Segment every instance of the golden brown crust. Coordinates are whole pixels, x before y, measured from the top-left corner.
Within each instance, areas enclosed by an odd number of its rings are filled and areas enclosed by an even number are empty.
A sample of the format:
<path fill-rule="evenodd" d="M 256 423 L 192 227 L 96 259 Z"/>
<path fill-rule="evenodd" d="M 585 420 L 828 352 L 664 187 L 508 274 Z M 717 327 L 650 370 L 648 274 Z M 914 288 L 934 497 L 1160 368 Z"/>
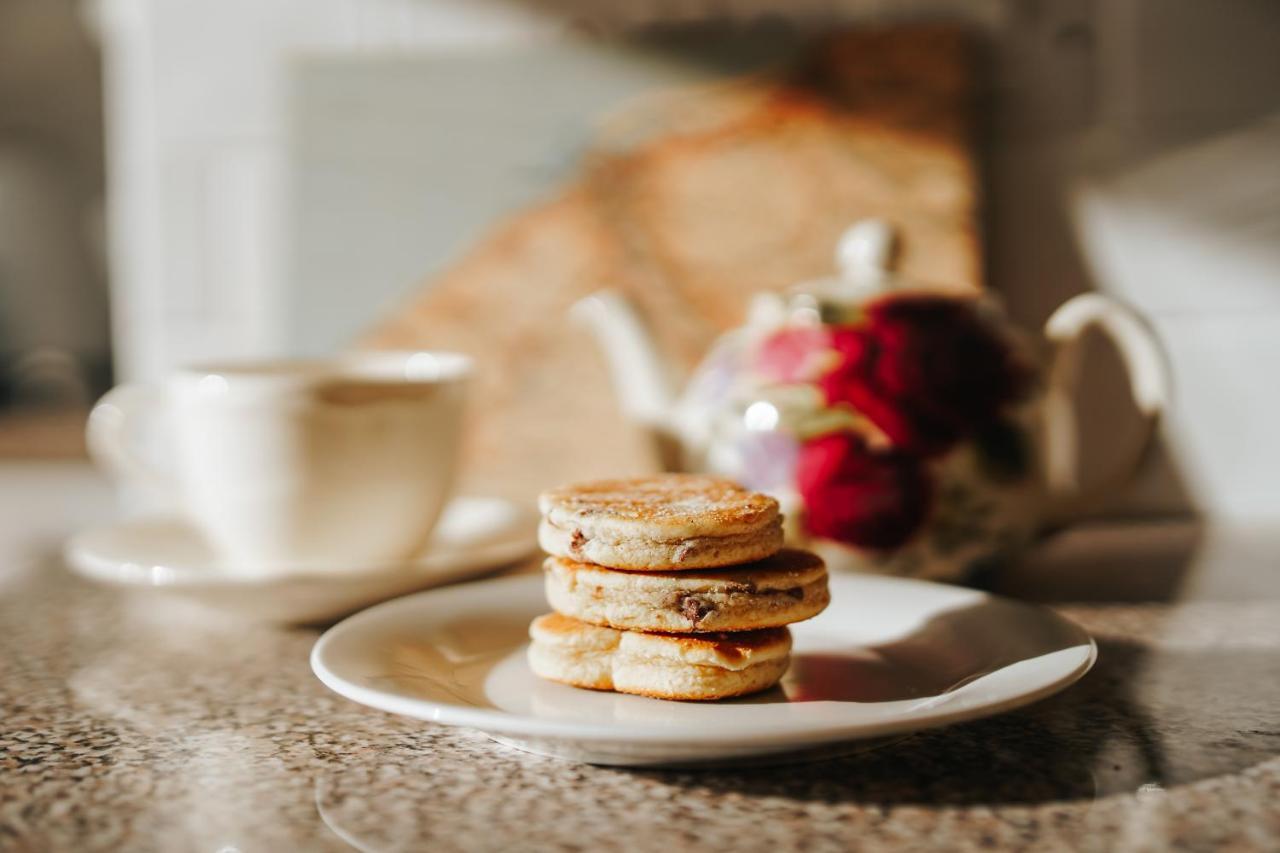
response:
<path fill-rule="evenodd" d="M 583 623 L 579 620 L 556 612 L 552 612 L 538 617 L 534 621 L 533 626 L 538 630 L 549 634 L 570 635 L 580 630 Z"/>
<path fill-rule="evenodd" d="M 701 535 L 722 536 L 752 532 L 774 525 L 779 517 L 779 504 L 772 497 L 745 489 L 731 480 L 706 475 L 665 474 L 651 476 L 577 483 L 544 492 L 539 498 L 540 507 L 551 523 L 562 528 L 568 525 L 591 528 L 585 535 L 597 535 L 607 529 L 623 536 L 629 533 L 649 539 L 664 541 Z"/>
<path fill-rule="evenodd" d="M 763 647 L 789 642 L 789 632 L 783 627 L 747 631 L 689 634 L 650 632 L 650 636 L 663 637 L 680 648 L 682 652 L 699 651 L 710 652 L 731 662 L 747 660 Z"/>

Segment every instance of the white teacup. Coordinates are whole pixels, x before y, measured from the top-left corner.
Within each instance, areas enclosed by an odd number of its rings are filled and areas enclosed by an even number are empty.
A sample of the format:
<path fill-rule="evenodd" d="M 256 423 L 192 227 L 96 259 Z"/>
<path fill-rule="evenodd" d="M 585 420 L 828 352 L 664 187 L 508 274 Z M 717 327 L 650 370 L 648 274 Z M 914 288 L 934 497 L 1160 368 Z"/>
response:
<path fill-rule="evenodd" d="M 228 571 L 252 575 L 304 572 L 342 572 L 389 567 L 423 549 L 454 483 L 465 385 L 472 366 L 464 355 L 438 352 L 355 353 L 330 360 L 226 364 L 183 369 L 160 385 L 125 385 L 112 390 L 93 408 L 88 425 L 88 443 L 93 460 L 124 479 L 160 487 L 222 555 Z M 160 469 L 134 452 L 140 420 L 155 416 L 172 439 L 172 462 Z"/>

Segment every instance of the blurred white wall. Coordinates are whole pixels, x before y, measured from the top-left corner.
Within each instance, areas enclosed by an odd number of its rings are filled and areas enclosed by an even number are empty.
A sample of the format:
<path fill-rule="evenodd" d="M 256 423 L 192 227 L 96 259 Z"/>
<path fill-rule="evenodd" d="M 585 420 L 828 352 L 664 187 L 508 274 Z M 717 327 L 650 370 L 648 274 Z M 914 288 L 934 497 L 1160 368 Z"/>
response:
<path fill-rule="evenodd" d="M 1037 325 L 1066 297 L 1085 289 L 1104 290 L 1136 304 L 1152 322 L 1174 366 L 1175 400 L 1158 453 L 1112 512 L 1164 513 L 1188 510 L 1268 515 L 1280 511 L 1280 449 L 1264 437 L 1280 429 L 1280 409 L 1263 390 L 1280 356 L 1280 262 L 1274 250 L 1280 200 L 1275 177 L 1280 158 L 1267 117 L 1280 109 L 1280 5 L 1269 0 L 1181 1 L 1115 0 L 1108 2 L 1015 4 L 1014 34 L 1002 36 L 989 179 L 991 275 L 1015 316 Z M 1114 358 L 1097 346 L 1091 352 L 1081 419 L 1094 473 L 1124 452 L 1136 429 Z"/>

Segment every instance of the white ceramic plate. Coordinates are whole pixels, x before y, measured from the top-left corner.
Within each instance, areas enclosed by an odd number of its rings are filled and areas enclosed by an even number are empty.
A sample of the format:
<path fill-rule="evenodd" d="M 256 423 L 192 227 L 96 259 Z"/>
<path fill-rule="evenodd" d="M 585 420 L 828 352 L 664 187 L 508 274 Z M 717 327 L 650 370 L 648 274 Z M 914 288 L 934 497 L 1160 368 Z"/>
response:
<path fill-rule="evenodd" d="M 757 696 L 715 703 L 674 702 L 578 689 L 538 679 L 525 664 L 526 625 L 546 608 L 540 576 L 521 576 L 474 583 L 414 595 L 358 613 L 325 632 L 312 651 L 311 664 L 319 679 L 338 693 L 364 705 L 437 723 L 473 727 L 502 742 L 533 752 L 602 764 L 647 765 L 752 759 L 801 750 L 833 755 L 844 742 L 887 736 L 983 717 L 1030 703 L 1066 687 L 1088 671 L 1097 654 L 1091 638 L 1078 627 L 1049 611 L 967 589 L 894 578 L 840 574 L 831 578 L 833 604 L 816 619 L 792 627 L 795 642 L 792 668 L 779 687 Z"/>
<path fill-rule="evenodd" d="M 455 498 L 446 508 L 427 548 L 420 557 L 399 566 L 345 567 L 332 573 L 258 578 L 238 576 L 223 569 L 211 548 L 187 522 L 173 518 L 126 520 L 81 532 L 68 541 L 64 551 L 67 562 L 80 576 L 111 585 L 167 591 L 196 599 L 208 605 L 260 619 L 292 623 L 330 620 L 377 602 L 444 583 L 477 576 L 531 555 L 536 549 L 536 516 L 531 509 L 498 498 Z"/>

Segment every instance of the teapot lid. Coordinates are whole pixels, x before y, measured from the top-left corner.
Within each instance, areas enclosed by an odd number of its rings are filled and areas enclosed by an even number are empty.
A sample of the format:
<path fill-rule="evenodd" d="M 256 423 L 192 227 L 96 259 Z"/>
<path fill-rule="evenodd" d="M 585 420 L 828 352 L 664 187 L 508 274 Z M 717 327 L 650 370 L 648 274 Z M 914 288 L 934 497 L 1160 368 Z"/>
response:
<path fill-rule="evenodd" d="M 837 242 L 834 255 L 837 275 L 802 282 L 782 291 L 757 293 L 748 310 L 748 327 L 768 329 L 784 324 L 820 324 L 844 321 L 857 312 L 864 303 L 885 293 L 911 286 L 894 273 L 899 242 L 897 229 L 884 218 L 868 218 L 854 223 L 844 231 Z"/>
<path fill-rule="evenodd" d="M 847 302 L 858 302 L 893 289 L 895 285 L 892 268 L 897 259 L 898 235 L 893 225 L 884 219 L 870 218 L 856 222 L 844 231 L 837 243 L 835 251 L 836 276 L 802 282 L 787 291 L 793 296 L 807 295 L 824 301 Z"/>
<path fill-rule="evenodd" d="M 841 307 L 853 307 L 872 298 L 902 286 L 892 269 L 897 259 L 897 230 L 885 219 L 862 219 L 846 228 L 836 243 L 836 276 L 808 280 L 786 289 L 786 301 L 793 319 L 799 313 L 813 316 L 814 321 L 825 317 L 834 309 L 840 314 Z"/>
<path fill-rule="evenodd" d="M 873 218 L 859 221 L 845 230 L 837 243 L 835 254 L 836 266 L 841 279 L 881 279 L 888 278 L 898 250 L 897 232 L 887 220 Z"/>

